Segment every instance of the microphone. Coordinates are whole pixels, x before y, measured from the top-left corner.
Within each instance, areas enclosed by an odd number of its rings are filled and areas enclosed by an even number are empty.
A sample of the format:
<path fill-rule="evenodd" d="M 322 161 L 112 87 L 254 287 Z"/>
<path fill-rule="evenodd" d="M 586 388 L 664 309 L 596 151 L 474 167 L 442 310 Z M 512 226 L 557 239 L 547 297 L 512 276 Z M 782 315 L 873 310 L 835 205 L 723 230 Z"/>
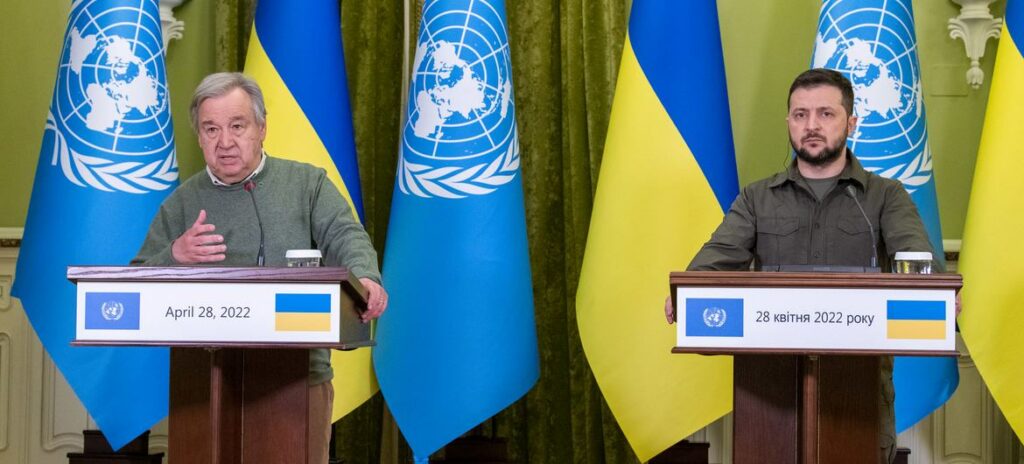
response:
<path fill-rule="evenodd" d="M 265 245 L 264 232 L 257 205 L 254 193 L 256 186 L 255 181 L 249 180 L 244 185 L 244 190 L 249 193 L 253 204 L 260 231 L 260 238 L 257 261 L 257 266 L 262 267 L 264 266 L 265 258 Z"/>
<path fill-rule="evenodd" d="M 856 195 L 856 191 L 853 185 L 848 184 L 845 189 L 848 194 L 853 200 L 867 223 L 871 237 L 870 237 L 872 249 L 871 264 L 872 268 L 878 268 L 877 247 L 872 224 L 858 200 Z"/>

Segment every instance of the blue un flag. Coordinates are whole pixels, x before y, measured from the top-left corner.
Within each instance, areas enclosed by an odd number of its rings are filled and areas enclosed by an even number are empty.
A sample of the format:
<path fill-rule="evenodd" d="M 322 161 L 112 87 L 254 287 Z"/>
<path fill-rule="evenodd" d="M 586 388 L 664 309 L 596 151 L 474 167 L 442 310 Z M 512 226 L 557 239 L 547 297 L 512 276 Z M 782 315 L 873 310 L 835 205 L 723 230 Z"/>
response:
<path fill-rule="evenodd" d="M 391 293 L 389 308 L 378 324 L 374 363 L 381 390 L 399 427 L 420 460 L 518 399 L 536 382 L 539 371 L 518 144 L 504 1 L 498 0 L 427 0 L 424 5 L 413 69 L 382 275 Z"/>
<path fill-rule="evenodd" d="M 686 336 L 695 336 L 744 337 L 744 312 L 742 299 L 720 298 L 685 298 Z"/>
<path fill-rule="evenodd" d="M 852 81 L 855 93 L 854 112 L 859 118 L 857 129 L 850 137 L 848 144 L 866 169 L 882 176 L 901 181 L 915 203 L 927 230 L 937 261 L 944 262 L 941 231 L 932 166 L 932 156 L 929 147 L 911 0 L 825 0 L 821 8 L 812 66 L 834 69 L 841 72 Z M 921 358 L 899 357 L 895 359 L 896 412 L 897 430 L 901 431 L 912 426 L 946 401 L 959 385 L 955 358 Z"/>
<path fill-rule="evenodd" d="M 68 22 L 52 101 L 47 119 L 12 294 L 20 299 L 32 325 L 50 356 L 115 450 L 167 415 L 168 355 L 167 349 L 70 347 L 75 334 L 75 287 L 65 279 L 68 264 L 127 264 L 139 248 L 151 219 L 166 196 L 177 184 L 178 178 L 157 0 L 87 0 L 74 2 Z M 108 306 L 107 317 L 130 316 L 132 305 L 119 300 Z"/>
<path fill-rule="evenodd" d="M 85 318 L 84 325 L 86 329 L 115 330 L 140 330 L 140 293 L 88 292 L 85 296 Z"/>

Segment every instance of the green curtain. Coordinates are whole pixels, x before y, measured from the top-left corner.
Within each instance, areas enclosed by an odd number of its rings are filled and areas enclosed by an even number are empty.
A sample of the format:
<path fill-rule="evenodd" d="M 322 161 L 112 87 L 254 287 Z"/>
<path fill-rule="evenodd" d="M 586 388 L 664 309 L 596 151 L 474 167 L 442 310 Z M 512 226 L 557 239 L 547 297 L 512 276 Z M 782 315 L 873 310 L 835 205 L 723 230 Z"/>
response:
<path fill-rule="evenodd" d="M 473 431 L 478 434 L 508 438 L 510 458 L 515 462 L 546 463 L 624 463 L 637 461 L 601 396 L 585 358 L 576 325 L 575 296 L 628 16 L 629 0 L 507 0 L 515 95 L 519 132 L 541 368 L 540 380 L 527 396 Z M 394 182 L 402 113 L 403 52 L 414 44 L 422 0 L 410 0 L 410 42 L 403 43 L 406 24 L 403 1 L 349 0 L 342 3 L 342 25 L 367 228 L 379 253 L 383 253 Z M 379 394 L 336 424 L 336 453 L 345 462 L 407 462 L 412 455 L 398 434 Z M 242 70 L 255 4 L 255 0 L 217 0 L 208 6 L 215 18 L 212 31 L 197 31 L 213 39 L 217 70 Z"/>
<path fill-rule="evenodd" d="M 507 3 L 517 115 L 519 125 L 528 231 L 534 286 L 535 309 L 541 357 L 541 378 L 527 397 L 497 417 L 498 431 L 510 437 L 510 455 L 515 462 L 587 463 L 636 461 L 602 398 L 585 359 L 576 324 L 575 296 L 587 234 L 592 204 L 625 33 L 627 14 L 626 2 L 613 0 L 543 1 L 511 1 Z"/>

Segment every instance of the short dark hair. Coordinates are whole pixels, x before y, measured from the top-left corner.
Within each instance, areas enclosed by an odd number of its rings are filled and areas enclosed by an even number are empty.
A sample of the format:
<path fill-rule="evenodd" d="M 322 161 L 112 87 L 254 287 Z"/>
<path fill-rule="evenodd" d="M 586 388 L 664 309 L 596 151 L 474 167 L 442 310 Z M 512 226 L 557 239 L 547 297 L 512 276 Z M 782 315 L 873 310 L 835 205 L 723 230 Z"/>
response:
<path fill-rule="evenodd" d="M 830 69 L 820 68 L 814 68 L 806 71 L 797 76 L 791 85 L 787 99 L 787 109 L 789 108 L 790 100 L 793 93 L 798 89 L 805 89 L 823 86 L 831 86 L 840 90 L 842 96 L 841 101 L 842 105 L 847 112 L 848 116 L 853 116 L 853 104 L 854 94 L 851 82 L 841 73 Z"/>

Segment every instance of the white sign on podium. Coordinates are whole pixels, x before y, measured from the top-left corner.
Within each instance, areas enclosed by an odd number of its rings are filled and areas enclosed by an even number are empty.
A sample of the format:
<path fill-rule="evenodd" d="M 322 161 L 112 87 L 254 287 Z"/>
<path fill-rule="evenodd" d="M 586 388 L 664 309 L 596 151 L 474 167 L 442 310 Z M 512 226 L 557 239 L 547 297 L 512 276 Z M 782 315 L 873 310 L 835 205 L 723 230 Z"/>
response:
<path fill-rule="evenodd" d="M 222 284 L 200 283 L 143 283 L 81 282 L 78 286 L 78 311 L 76 317 L 77 341 L 166 342 L 296 342 L 329 343 L 338 341 L 340 287 L 328 284 L 306 284 L 254 283 L 234 284 L 231 292 L 225 292 Z"/>
<path fill-rule="evenodd" d="M 69 267 L 69 277 L 77 284 L 76 327 L 76 345 L 225 346 L 296 346 L 350 348 L 373 345 L 368 326 L 360 321 L 356 299 L 362 301 L 360 285 L 342 268 L 221 268 L 181 267 L 147 268 L 146 267 Z"/>
<path fill-rule="evenodd" d="M 686 351 L 757 350 L 807 352 L 821 351 L 884 352 L 893 354 L 927 352 L 955 352 L 955 289 L 751 287 L 723 286 L 677 286 L 675 298 L 677 311 L 677 348 Z"/>

